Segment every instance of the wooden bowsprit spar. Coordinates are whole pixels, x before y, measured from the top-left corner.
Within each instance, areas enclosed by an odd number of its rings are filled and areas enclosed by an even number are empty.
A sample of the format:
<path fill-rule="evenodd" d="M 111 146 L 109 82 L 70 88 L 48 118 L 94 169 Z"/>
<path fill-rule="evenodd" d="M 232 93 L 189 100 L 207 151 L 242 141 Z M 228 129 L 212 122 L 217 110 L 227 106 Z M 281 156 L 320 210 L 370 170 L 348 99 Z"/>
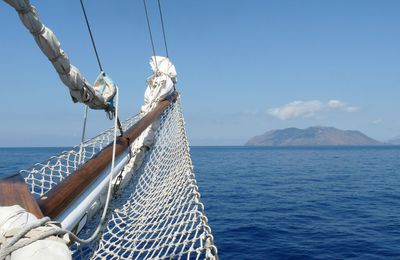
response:
<path fill-rule="evenodd" d="M 113 144 L 111 143 L 60 183 L 36 201 L 30 195 L 26 185 L 20 175 L 16 175 L 2 180 L 0 180 L 0 206 L 9 206 L 17 204 L 24 208 L 31 213 L 40 218 L 44 216 L 48 216 L 52 219 L 56 218 L 69 207 L 90 187 L 94 184 L 97 178 L 107 170 L 112 160 L 112 156 Z M 118 137 L 116 144 L 116 158 L 128 149 L 130 144 L 138 138 L 144 130 L 154 122 L 168 106 L 171 102 L 175 102 L 179 94 L 175 91 L 166 99 L 159 102 L 154 109 L 147 114 L 126 131 L 122 136 Z"/>
<path fill-rule="evenodd" d="M 99 180 L 102 176 L 103 181 L 107 179 L 110 173 L 109 169 L 112 159 L 112 153 L 113 145 L 110 144 L 91 159 L 80 167 L 72 174 L 46 194 L 37 201 L 44 215 L 56 220 L 62 213 L 62 218 L 66 219 L 65 213 L 66 209 L 70 207 L 75 208 L 78 198 L 87 196 L 87 192 L 97 187 L 94 186 L 99 185 Z M 154 109 L 147 114 L 124 133 L 122 136 L 118 137 L 116 144 L 116 158 L 124 152 L 128 150 L 131 143 L 140 136 L 142 132 L 156 120 L 171 102 L 175 102 L 178 95 L 177 91 L 173 93 L 169 98 L 158 103 Z M 65 228 L 71 228 L 77 224 L 76 217 L 71 221 L 66 221 L 73 224 L 65 224 Z M 82 218 L 82 212 L 77 212 L 79 219 Z"/>
<path fill-rule="evenodd" d="M 8 206 L 19 205 L 26 210 L 34 215 L 38 218 L 43 218 L 44 216 L 41 210 L 29 191 L 27 186 L 20 174 L 15 174 L 15 175 L 7 177 L 3 179 L 0 179 L 0 206 Z"/>

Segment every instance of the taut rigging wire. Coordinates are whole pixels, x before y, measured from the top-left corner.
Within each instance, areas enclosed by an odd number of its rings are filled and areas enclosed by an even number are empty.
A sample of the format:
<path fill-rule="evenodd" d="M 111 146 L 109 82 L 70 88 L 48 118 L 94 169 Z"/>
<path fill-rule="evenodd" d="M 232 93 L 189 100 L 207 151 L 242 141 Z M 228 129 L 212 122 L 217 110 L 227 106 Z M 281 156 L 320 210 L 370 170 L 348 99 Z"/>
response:
<path fill-rule="evenodd" d="M 151 27 L 149 18 L 148 13 L 146 2 L 146 0 L 143 0 L 144 9 L 147 23 L 149 33 L 152 49 L 155 62 L 156 70 L 158 73 L 158 67 L 156 59 L 156 54 L 155 50 L 154 41 L 153 39 Z"/>
<path fill-rule="evenodd" d="M 80 0 L 81 6 L 84 16 L 85 20 L 89 33 L 93 47 L 97 60 L 100 71 L 104 71 L 103 70 L 100 60 L 97 50 L 93 35 L 92 34 L 91 28 L 89 23 L 85 9 L 83 2 L 83 0 Z"/>
<path fill-rule="evenodd" d="M 158 4 L 159 13 L 161 22 L 162 29 L 164 42 L 166 52 L 166 56 L 169 58 L 169 56 L 167 44 L 165 29 L 164 24 L 161 5 L 160 2 L 160 0 L 157 0 Z"/>
<path fill-rule="evenodd" d="M 146 0 L 143 0 L 144 9 L 150 38 L 152 50 L 153 51 L 154 61 L 156 69 L 156 72 L 158 72 L 158 67 L 157 63 L 156 56 L 154 41 L 150 23 L 147 7 L 146 2 Z M 169 58 L 168 46 L 167 45 L 166 34 L 165 29 L 164 22 L 160 0 L 157 0 L 159 13 L 160 18 L 161 22 L 163 37 L 164 44 L 166 53 L 166 57 Z M 173 85 L 174 91 L 176 91 L 175 84 Z"/>
<path fill-rule="evenodd" d="M 153 55 L 155 58 L 156 56 L 156 54 L 154 41 L 149 17 L 148 12 L 146 1 L 147 0 L 143 0 L 143 4 L 146 18 L 149 35 L 152 49 Z M 168 46 L 167 44 L 166 35 L 165 29 L 164 22 L 160 0 L 157 0 L 158 5 L 158 9 L 160 18 L 163 36 L 164 45 L 166 53 L 166 57 L 170 58 L 169 57 Z M 158 71 L 157 62 L 155 59 L 156 66 L 156 70 Z"/>

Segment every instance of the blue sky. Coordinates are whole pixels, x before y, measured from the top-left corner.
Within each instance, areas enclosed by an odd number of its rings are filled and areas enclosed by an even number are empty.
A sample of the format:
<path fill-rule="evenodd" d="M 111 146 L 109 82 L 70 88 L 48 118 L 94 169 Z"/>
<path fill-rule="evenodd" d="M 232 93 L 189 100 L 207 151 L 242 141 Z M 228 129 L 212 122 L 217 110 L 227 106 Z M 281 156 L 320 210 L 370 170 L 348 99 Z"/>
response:
<path fill-rule="evenodd" d="M 385 140 L 400 135 L 400 17 L 400 1 L 337 0 L 333 1 L 255 1 L 170 1 L 162 1 L 170 55 L 177 68 L 179 80 L 177 87 L 181 93 L 189 140 L 194 145 L 240 145 L 253 136 L 274 128 L 295 127 L 302 128 L 317 125 L 359 130 L 376 139 Z M 67 146 L 79 143 L 83 117 L 83 105 L 71 103 L 67 89 L 61 82 L 50 64 L 39 50 L 32 37 L 22 25 L 16 13 L 6 3 L 0 2 L 0 17 L 2 29 L 0 51 L 1 91 L 3 110 L 0 114 L 0 146 Z M 105 71 L 119 84 L 121 95 L 121 117 L 125 118 L 137 112 L 142 102 L 146 78 L 150 73 L 148 62 L 151 51 L 145 20 L 142 1 L 85 0 L 87 11 Z M 77 66 L 91 83 L 97 77 L 98 69 L 78 0 L 34 1 L 43 22 L 54 31 L 73 64 Z M 89 115 L 88 137 L 112 125 L 101 111 L 91 111 Z M 164 55 L 161 30 L 154 0 L 148 0 L 153 31 L 156 38 L 157 54 Z"/>

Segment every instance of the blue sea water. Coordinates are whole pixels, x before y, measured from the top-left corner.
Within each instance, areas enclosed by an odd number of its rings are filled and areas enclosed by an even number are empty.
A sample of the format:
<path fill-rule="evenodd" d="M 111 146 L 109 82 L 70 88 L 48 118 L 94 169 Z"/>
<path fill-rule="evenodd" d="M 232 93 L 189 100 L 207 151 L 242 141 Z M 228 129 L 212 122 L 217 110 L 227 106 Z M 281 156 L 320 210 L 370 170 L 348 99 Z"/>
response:
<path fill-rule="evenodd" d="M 221 259 L 400 259 L 400 147 L 310 147 L 288 148 L 226 147 L 192 147 L 191 152 L 200 191 Z M 0 148 L 0 174 L 6 174 L 32 165 L 64 150 L 63 148 Z"/>
<path fill-rule="evenodd" d="M 208 218 L 222 259 L 400 259 L 400 147 L 320 147 L 284 148 L 218 147 L 195 147 L 191 150 L 197 178 Z"/>

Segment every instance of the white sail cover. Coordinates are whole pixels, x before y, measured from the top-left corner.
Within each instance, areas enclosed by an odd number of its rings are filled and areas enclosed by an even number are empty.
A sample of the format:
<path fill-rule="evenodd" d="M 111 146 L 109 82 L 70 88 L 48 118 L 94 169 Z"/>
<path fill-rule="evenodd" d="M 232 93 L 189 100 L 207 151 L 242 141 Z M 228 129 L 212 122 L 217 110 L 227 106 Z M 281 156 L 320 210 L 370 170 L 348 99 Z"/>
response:
<path fill-rule="evenodd" d="M 93 109 L 102 109 L 109 110 L 109 103 L 114 96 L 113 95 L 104 96 L 93 88 L 91 84 L 89 84 L 80 72 L 78 68 L 71 64 L 67 55 L 60 47 L 60 43 L 54 33 L 41 22 L 37 11 L 34 6 L 31 5 L 29 0 L 3 0 L 13 7 L 18 13 L 21 20 L 27 29 L 30 31 L 39 47 L 53 65 L 63 83 L 69 88 L 71 96 L 74 102 L 79 102 L 84 103 Z"/>
<path fill-rule="evenodd" d="M 12 252 L 6 259 L 11 260 L 24 260 L 28 259 L 33 260 L 51 260 L 55 259 L 60 260 L 71 260 L 71 254 L 66 241 L 56 236 L 52 236 L 46 239 L 39 239 L 32 243 Z M 18 205 L 1 207 L 0 208 L 0 253 L 3 246 L 13 238 L 19 231 L 37 221 L 36 217 Z M 36 238 L 41 234 L 52 229 L 51 226 L 43 227 L 32 229 L 16 243 L 23 243 L 32 238 Z M 0 259 L 4 259 L 1 255 Z"/>
<path fill-rule="evenodd" d="M 168 97 L 174 91 L 174 86 L 177 82 L 177 73 L 175 67 L 169 59 L 170 58 L 159 56 L 151 56 L 149 63 L 153 72 L 153 74 L 147 78 L 147 87 L 145 91 L 144 98 L 144 102 L 141 108 L 140 114 L 144 115 L 153 109 L 158 102 Z M 155 120 L 144 132 L 139 138 L 138 142 L 135 142 L 134 146 L 139 149 L 143 146 L 147 147 L 151 147 L 154 141 L 154 135 L 155 131 L 159 126 L 159 120 Z"/>
<path fill-rule="evenodd" d="M 150 63 L 153 74 L 147 78 L 147 87 L 144 96 L 144 104 L 141 109 L 141 113 L 146 113 L 159 101 L 165 98 L 173 92 L 174 84 L 178 83 L 177 82 L 177 73 L 175 67 L 169 59 L 170 58 L 159 56 L 152 56 L 149 63 Z"/>

